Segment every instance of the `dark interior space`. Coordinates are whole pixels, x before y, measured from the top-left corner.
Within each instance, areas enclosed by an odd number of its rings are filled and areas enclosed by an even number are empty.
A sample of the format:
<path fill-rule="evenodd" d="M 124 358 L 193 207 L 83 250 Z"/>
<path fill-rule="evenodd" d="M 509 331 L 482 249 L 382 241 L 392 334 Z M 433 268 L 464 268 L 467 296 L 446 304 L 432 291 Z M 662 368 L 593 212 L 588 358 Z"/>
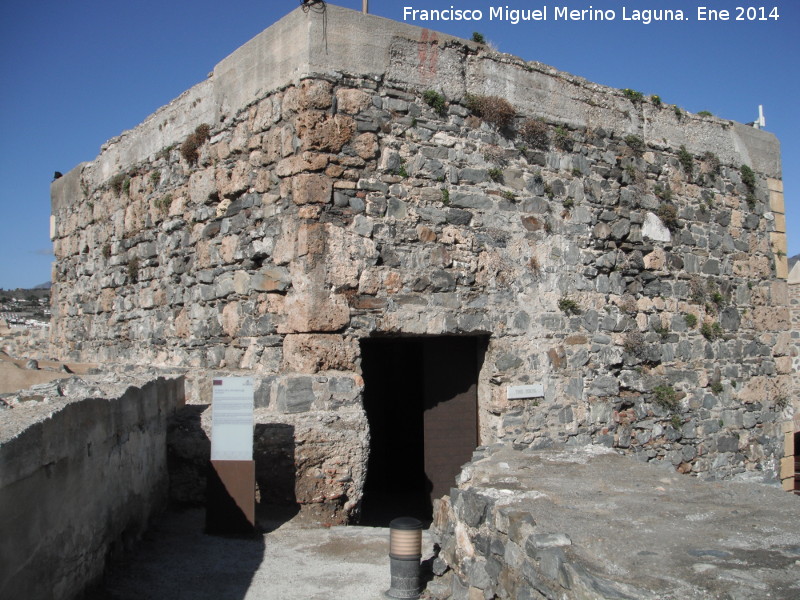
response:
<path fill-rule="evenodd" d="M 255 424 L 254 443 L 255 473 L 257 490 L 256 503 L 256 517 L 260 531 L 270 532 L 276 529 L 299 513 L 300 507 L 295 494 L 296 477 L 295 448 L 295 429 L 293 425 L 277 423 Z"/>
<path fill-rule="evenodd" d="M 800 495 L 800 431 L 794 433 L 794 446 L 795 468 L 794 491 L 795 494 Z"/>
<path fill-rule="evenodd" d="M 360 522 L 366 525 L 385 526 L 397 516 L 413 516 L 428 524 L 432 517 L 432 500 L 448 493 L 461 466 L 469 460 L 478 440 L 477 419 L 477 380 L 487 341 L 484 336 L 368 338 L 362 341 L 362 370 L 365 382 L 365 408 L 370 428 L 370 452 Z"/>

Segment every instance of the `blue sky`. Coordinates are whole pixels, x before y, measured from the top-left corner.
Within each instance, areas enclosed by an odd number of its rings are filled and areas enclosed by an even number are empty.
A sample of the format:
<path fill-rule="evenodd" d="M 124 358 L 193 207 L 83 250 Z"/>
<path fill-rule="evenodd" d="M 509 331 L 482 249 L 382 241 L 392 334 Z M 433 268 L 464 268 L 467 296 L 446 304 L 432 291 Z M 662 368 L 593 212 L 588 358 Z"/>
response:
<path fill-rule="evenodd" d="M 29 287 L 49 280 L 52 257 L 49 236 L 49 186 L 54 170 L 66 172 L 82 161 L 93 160 L 104 142 L 141 122 L 149 114 L 204 78 L 218 61 L 300 4 L 298 0 L 275 2 L 186 0 L 84 1 L 73 3 L 44 0 L 27 3 L 4 2 L 0 7 L 0 232 L 0 284 L 1 288 Z M 370 0 L 370 13 L 402 21 L 404 5 L 419 9 L 476 8 L 484 12 L 483 22 L 420 22 L 416 24 L 466 38 L 478 30 L 501 50 L 531 60 L 536 60 L 602 84 L 660 95 L 664 101 L 692 112 L 706 110 L 725 118 L 746 123 L 756 118 L 758 105 L 763 103 L 768 129 L 781 139 L 790 255 L 800 253 L 800 131 L 797 105 L 800 98 L 800 2 L 782 0 L 762 5 L 777 8 L 779 20 L 758 21 L 700 22 L 693 20 L 699 5 L 733 10 L 737 2 L 713 0 L 610 0 L 550 2 L 542 0 L 519 2 L 410 0 L 397 2 Z M 511 23 L 488 20 L 489 7 L 536 8 L 555 6 L 617 10 L 617 21 Z M 683 9 L 691 21 L 643 24 L 621 21 L 622 6 L 633 9 Z M 340 0 L 334 4 L 361 10 L 361 0 Z"/>

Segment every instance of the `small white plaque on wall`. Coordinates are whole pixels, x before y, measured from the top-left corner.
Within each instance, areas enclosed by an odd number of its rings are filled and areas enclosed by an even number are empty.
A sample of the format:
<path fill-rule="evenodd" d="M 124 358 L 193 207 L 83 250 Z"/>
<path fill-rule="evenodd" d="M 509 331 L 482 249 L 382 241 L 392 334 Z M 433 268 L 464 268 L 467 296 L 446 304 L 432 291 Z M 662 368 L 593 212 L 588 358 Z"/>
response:
<path fill-rule="evenodd" d="M 512 399 L 538 398 L 544 397 L 544 388 L 543 384 L 530 384 L 532 385 L 509 386 L 507 388 L 507 399 L 511 400 Z"/>
<path fill-rule="evenodd" d="M 212 417 L 211 460 L 252 460 L 253 435 L 254 383 L 252 377 L 219 377 L 212 380 Z"/>

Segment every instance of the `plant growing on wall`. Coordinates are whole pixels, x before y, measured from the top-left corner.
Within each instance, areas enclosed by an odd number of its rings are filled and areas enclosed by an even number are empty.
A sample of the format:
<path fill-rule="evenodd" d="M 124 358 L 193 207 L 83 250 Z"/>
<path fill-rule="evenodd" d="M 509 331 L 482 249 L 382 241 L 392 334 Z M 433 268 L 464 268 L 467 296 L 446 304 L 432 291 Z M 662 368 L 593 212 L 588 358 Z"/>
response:
<path fill-rule="evenodd" d="M 756 183 L 754 171 L 748 166 L 743 164 L 740 168 L 740 173 L 742 181 L 751 193 L 755 191 L 755 187 Z"/>
<path fill-rule="evenodd" d="M 671 232 L 678 228 L 678 211 L 674 204 L 667 202 L 662 202 L 657 209 L 656 214 L 662 222 Z"/>
<path fill-rule="evenodd" d="M 126 268 L 127 272 L 127 276 L 129 283 L 136 283 L 138 280 L 139 271 L 140 267 L 139 261 L 137 257 L 133 256 L 128 260 Z"/>
<path fill-rule="evenodd" d="M 563 296 L 558 302 L 558 306 L 561 311 L 566 315 L 578 315 L 582 313 L 581 309 L 579 305 L 576 301 L 572 299 L 567 296 Z"/>
<path fill-rule="evenodd" d="M 173 200 L 172 194 L 167 194 L 159 199 L 154 201 L 155 207 L 163 214 L 168 214 L 172 204 Z"/>
<path fill-rule="evenodd" d="M 641 137 L 631 134 L 624 138 L 625 143 L 636 153 L 640 153 L 644 151 L 645 145 L 643 140 Z"/>
<path fill-rule="evenodd" d="M 541 119 L 526 119 L 519 128 L 520 137 L 532 148 L 540 150 L 547 150 L 549 146 L 548 126 Z"/>
<path fill-rule="evenodd" d="M 125 173 L 119 173 L 111 178 L 109 181 L 109 185 L 112 190 L 119 196 L 122 192 L 124 183 L 125 183 L 127 176 Z"/>
<path fill-rule="evenodd" d="M 423 94 L 423 100 L 436 112 L 440 115 L 445 115 L 447 111 L 445 96 L 433 90 L 426 90 Z"/>
<path fill-rule="evenodd" d="M 650 95 L 650 100 L 653 105 L 657 107 L 661 107 L 662 105 L 662 100 L 660 96 L 656 95 Z"/>
<path fill-rule="evenodd" d="M 631 101 L 635 103 L 641 103 L 644 97 L 643 93 L 638 91 L 627 88 L 622 90 L 623 95 Z"/>
<path fill-rule="evenodd" d="M 643 334 L 637 331 L 632 331 L 627 334 L 623 342 L 623 348 L 625 352 L 634 355 L 640 355 L 644 350 L 646 346 L 645 340 Z"/>
<path fill-rule="evenodd" d="M 668 410 L 675 410 L 679 405 L 678 395 L 675 389 L 670 384 L 660 384 L 653 389 L 653 398 L 656 404 Z"/>
<path fill-rule="evenodd" d="M 501 130 L 507 130 L 511 128 L 514 119 L 516 115 L 516 111 L 512 105 L 505 99 L 497 96 L 489 96 L 466 94 L 465 101 L 467 108 L 477 116 Z"/>
<path fill-rule="evenodd" d="M 503 170 L 499 168 L 490 168 L 487 173 L 490 179 L 495 182 L 503 182 Z"/>
<path fill-rule="evenodd" d="M 664 187 L 657 184 L 654 188 L 654 194 L 660 199 L 668 203 L 672 198 L 672 191 L 668 184 Z"/>
<path fill-rule="evenodd" d="M 702 160 L 706 167 L 709 173 L 717 175 L 720 173 L 721 163 L 719 157 L 714 153 L 710 151 L 706 151 L 702 156 Z"/>
<path fill-rule="evenodd" d="M 561 150 L 570 150 L 572 143 L 568 129 L 564 125 L 560 125 L 555 128 L 554 134 L 554 141 L 557 148 Z"/>
<path fill-rule="evenodd" d="M 195 164 L 199 157 L 199 149 L 210 137 L 210 126 L 207 124 L 202 124 L 197 126 L 194 132 L 188 136 L 180 148 L 181 154 L 185 160 L 191 164 Z"/>
<path fill-rule="evenodd" d="M 537 256 L 532 256 L 528 263 L 528 268 L 536 278 L 540 277 L 542 269 L 541 264 Z"/>
<path fill-rule="evenodd" d="M 722 337 L 723 335 L 723 331 L 721 325 L 717 322 L 710 323 L 708 322 L 704 322 L 700 329 L 701 334 L 708 340 L 713 341 Z"/>
<path fill-rule="evenodd" d="M 678 153 L 678 159 L 683 169 L 687 174 L 691 178 L 694 169 L 693 158 L 691 154 L 682 144 Z"/>
<path fill-rule="evenodd" d="M 477 31 L 472 33 L 472 41 L 480 44 L 484 44 L 486 43 L 484 35 Z"/>

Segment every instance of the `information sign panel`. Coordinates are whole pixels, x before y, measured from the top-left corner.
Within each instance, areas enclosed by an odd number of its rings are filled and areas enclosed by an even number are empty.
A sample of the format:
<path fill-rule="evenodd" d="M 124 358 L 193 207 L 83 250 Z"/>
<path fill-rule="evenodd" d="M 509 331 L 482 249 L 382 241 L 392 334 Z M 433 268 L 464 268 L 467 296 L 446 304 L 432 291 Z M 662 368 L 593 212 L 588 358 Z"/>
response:
<path fill-rule="evenodd" d="M 212 419 L 211 460 L 252 460 L 253 432 L 254 385 L 252 377 L 221 377 L 212 379 Z"/>
<path fill-rule="evenodd" d="M 544 388 L 542 384 L 531 384 L 533 385 L 508 386 L 507 391 L 507 399 L 539 398 L 544 396 Z"/>

